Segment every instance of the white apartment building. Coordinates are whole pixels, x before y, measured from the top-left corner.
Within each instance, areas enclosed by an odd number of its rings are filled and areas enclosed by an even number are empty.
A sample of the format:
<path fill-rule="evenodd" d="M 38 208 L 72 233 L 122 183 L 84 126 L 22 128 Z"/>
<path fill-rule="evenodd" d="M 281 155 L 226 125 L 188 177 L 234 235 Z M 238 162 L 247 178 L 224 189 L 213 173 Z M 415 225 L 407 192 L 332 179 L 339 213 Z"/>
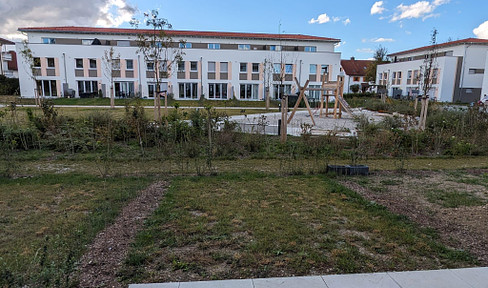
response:
<path fill-rule="evenodd" d="M 488 74 L 484 72 L 488 70 L 488 40 L 473 38 L 466 39 L 448 42 L 436 45 L 437 50 L 436 67 L 433 72 L 433 87 L 429 94 L 430 98 L 438 101 L 447 102 L 459 102 L 466 103 L 479 101 L 483 96 L 488 93 Z M 393 63 L 378 65 L 377 72 L 377 84 L 386 85 L 390 96 L 414 96 L 420 94 L 419 81 L 420 67 L 424 64 L 424 60 L 432 50 L 432 46 L 428 46 L 395 53 L 389 55 Z"/>
<path fill-rule="evenodd" d="M 173 72 L 162 80 L 161 91 L 168 91 L 176 99 L 197 99 L 201 97 L 215 100 L 235 98 L 242 100 L 263 100 L 265 95 L 266 79 L 272 79 L 269 94 L 273 98 L 277 97 L 279 84 L 283 85 L 284 93 L 296 93 L 295 76 L 302 85 L 309 79 L 311 87 L 320 86 L 322 73 L 326 71 L 331 79 L 335 79 L 340 72 L 340 53 L 334 51 L 334 47 L 341 40 L 322 37 L 293 34 L 278 34 L 184 31 L 169 30 L 165 32 L 173 39 L 175 48 L 183 46 L 183 62 L 175 64 L 169 70 Z M 28 36 L 28 47 L 32 52 L 36 69 L 34 80 L 29 73 L 29 65 L 19 54 L 18 61 L 20 77 L 21 93 L 23 97 L 34 97 L 36 91 L 44 97 L 62 97 L 74 93 L 75 97 L 83 97 L 101 92 L 106 98 L 110 93 L 110 73 L 106 72 L 103 56 L 113 46 L 116 55 L 120 54 L 119 70 L 114 73 L 115 95 L 119 97 L 152 97 L 155 90 L 154 63 L 150 61 L 146 62 L 138 50 L 136 39 L 138 34 L 152 32 L 152 30 L 78 27 L 37 27 L 35 28 L 18 28 Z M 272 77 L 265 77 L 264 62 L 272 63 Z M 21 43 L 16 44 L 19 53 L 25 47 Z M 282 74 L 282 83 L 277 81 Z"/>

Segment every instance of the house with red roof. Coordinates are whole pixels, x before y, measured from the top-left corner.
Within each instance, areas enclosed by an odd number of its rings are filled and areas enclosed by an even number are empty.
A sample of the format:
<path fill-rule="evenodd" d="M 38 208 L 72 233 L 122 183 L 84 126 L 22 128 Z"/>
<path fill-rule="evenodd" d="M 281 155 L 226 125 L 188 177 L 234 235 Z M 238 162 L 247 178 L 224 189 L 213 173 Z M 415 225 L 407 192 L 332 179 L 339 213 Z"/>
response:
<path fill-rule="evenodd" d="M 295 77 L 302 85 L 309 79 L 311 85 L 320 85 L 324 71 L 334 80 L 340 72 L 340 53 L 335 51 L 335 45 L 341 40 L 332 38 L 295 34 L 278 34 L 168 30 L 164 32 L 173 39 L 170 47 L 184 50 L 183 60 L 177 63 L 164 62 L 160 68 L 169 72 L 162 80 L 160 91 L 166 91 L 179 100 L 204 98 L 214 100 L 223 100 L 233 98 L 254 101 L 264 100 L 266 95 L 274 99 L 278 98 L 280 93 L 290 94 L 297 92 Z M 29 75 L 29 67 L 23 58 L 19 57 L 18 61 L 20 76 L 21 93 L 23 97 L 34 97 L 35 93 L 45 97 L 61 97 L 65 96 L 86 97 L 102 93 L 105 97 L 109 97 L 111 84 L 110 73 L 106 73 L 106 64 L 102 57 L 113 47 L 115 55 L 119 55 L 117 68 L 114 74 L 114 97 L 153 97 L 157 88 L 155 59 L 145 59 L 137 46 L 137 36 L 142 34 L 150 35 L 154 30 L 86 27 L 31 27 L 17 29 L 27 35 L 28 45 L 34 59 L 35 79 Z M 20 42 L 17 46 L 18 53 L 25 47 Z"/>
<path fill-rule="evenodd" d="M 353 57 L 349 60 L 341 60 L 341 67 L 345 75 L 344 93 L 352 93 L 351 86 L 355 85 L 359 85 L 361 92 L 367 89 L 370 83 L 365 79 L 367 67 L 374 61 L 370 60 L 357 60 Z"/>
<path fill-rule="evenodd" d="M 6 39 L 0 38 L 0 75 L 3 75 L 9 78 L 18 78 L 17 57 L 15 50 L 14 52 L 15 47 L 15 43 Z"/>
<path fill-rule="evenodd" d="M 397 97 L 414 97 L 422 93 L 420 86 L 421 68 L 425 61 L 434 50 L 436 51 L 435 66 L 431 75 L 433 86 L 428 95 L 431 99 L 444 102 L 458 102 L 467 103 L 479 101 L 484 95 L 488 94 L 488 40 L 473 38 L 465 39 L 438 44 L 434 46 L 427 46 L 394 53 L 389 55 L 393 62 L 386 64 L 378 65 L 377 72 L 377 84 L 386 85 L 390 96 Z"/>

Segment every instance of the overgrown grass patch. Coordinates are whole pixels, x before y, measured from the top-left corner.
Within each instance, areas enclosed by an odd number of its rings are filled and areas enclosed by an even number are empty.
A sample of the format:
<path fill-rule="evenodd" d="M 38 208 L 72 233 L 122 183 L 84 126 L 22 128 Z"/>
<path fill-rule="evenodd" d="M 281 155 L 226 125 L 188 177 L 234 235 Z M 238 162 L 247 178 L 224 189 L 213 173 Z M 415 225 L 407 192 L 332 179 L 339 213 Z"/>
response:
<path fill-rule="evenodd" d="M 321 176 L 292 176 L 284 177 L 254 172 L 241 173 L 230 173 L 212 177 L 179 177 L 174 180 L 159 208 L 151 218 L 146 221 L 145 229 L 139 233 L 123 269 L 118 273 L 121 279 L 129 283 L 241 278 L 246 277 L 265 277 L 335 273 L 351 273 L 393 270 L 431 269 L 466 266 L 475 263 L 468 253 L 449 249 L 439 243 L 436 233 L 419 227 L 402 216 L 394 215 L 383 207 L 365 200 L 356 193 L 341 186 L 332 179 Z"/>
<path fill-rule="evenodd" d="M 463 206 L 481 206 L 487 203 L 487 201 L 471 193 L 462 192 L 458 191 L 449 191 L 438 189 L 432 189 L 426 192 L 426 197 L 429 202 L 438 204 L 446 208 L 455 208 Z"/>
<path fill-rule="evenodd" d="M 93 239 L 96 234 L 114 219 L 125 204 L 136 195 L 138 191 L 150 183 L 152 177 L 129 177 L 105 178 L 84 174 L 49 174 L 45 173 L 37 176 L 14 179 L 0 178 L 0 287 L 66 287 L 72 285 L 76 286 L 76 280 L 71 278 L 75 264 L 81 256 L 87 244 Z"/>

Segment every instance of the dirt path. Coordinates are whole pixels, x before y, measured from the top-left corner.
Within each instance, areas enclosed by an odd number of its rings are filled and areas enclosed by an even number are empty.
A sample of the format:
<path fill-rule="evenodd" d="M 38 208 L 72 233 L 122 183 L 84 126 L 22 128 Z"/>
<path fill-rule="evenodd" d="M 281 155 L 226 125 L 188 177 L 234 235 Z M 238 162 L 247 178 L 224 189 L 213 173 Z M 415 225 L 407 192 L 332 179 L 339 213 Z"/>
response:
<path fill-rule="evenodd" d="M 144 219 L 150 215 L 158 206 L 169 184 L 163 180 L 152 184 L 147 188 L 140 192 L 139 196 L 128 204 L 121 212 L 113 224 L 106 228 L 97 235 L 94 241 L 88 248 L 88 250 L 82 258 L 79 268 L 80 287 L 123 287 L 117 281 L 116 274 L 127 254 L 130 244 L 143 224 Z"/>
<path fill-rule="evenodd" d="M 357 192 L 368 200 L 373 201 L 386 207 L 394 213 L 405 215 L 422 226 L 435 228 L 444 243 L 452 247 L 470 251 L 479 261 L 483 265 L 488 265 L 488 234 L 485 229 L 488 225 L 488 204 L 471 207 L 445 208 L 428 202 L 425 198 L 424 189 L 433 183 L 438 187 L 474 193 L 488 193 L 484 187 L 451 182 L 446 176 L 444 172 L 423 172 L 423 177 L 408 175 L 396 176 L 392 177 L 393 173 L 385 171 L 370 176 L 375 185 L 386 179 L 403 179 L 405 184 L 383 186 L 383 191 L 378 192 L 352 181 L 342 181 L 343 185 Z"/>

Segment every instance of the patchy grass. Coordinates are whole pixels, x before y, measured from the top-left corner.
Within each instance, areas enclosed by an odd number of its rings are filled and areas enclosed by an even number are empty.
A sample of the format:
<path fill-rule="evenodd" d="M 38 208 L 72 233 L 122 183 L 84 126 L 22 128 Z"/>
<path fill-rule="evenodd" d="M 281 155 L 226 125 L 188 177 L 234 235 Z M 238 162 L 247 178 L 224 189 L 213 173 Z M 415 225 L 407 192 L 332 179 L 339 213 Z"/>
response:
<path fill-rule="evenodd" d="M 438 204 L 446 208 L 455 208 L 463 206 L 479 206 L 486 205 L 487 201 L 473 194 L 457 191 L 448 191 L 437 189 L 433 189 L 426 192 L 426 197 L 429 202 Z"/>
<path fill-rule="evenodd" d="M 157 282 L 303 275 L 331 273 L 349 273 L 400 270 L 433 269 L 451 267 L 461 267 L 473 264 L 473 260 L 467 253 L 446 248 L 437 242 L 437 235 L 431 230 L 421 229 L 404 217 L 392 214 L 382 207 L 366 200 L 328 178 L 319 176 L 296 176 L 282 177 L 261 173 L 242 172 L 211 177 L 178 177 L 172 181 L 172 185 L 155 214 L 146 221 L 145 229 L 139 233 L 119 275 L 124 282 Z"/>
<path fill-rule="evenodd" d="M 122 177 L 104 178 L 78 173 L 56 174 L 44 173 L 38 176 L 13 179 L 0 178 L 0 287 L 21 287 L 26 286 L 51 287 L 65 287 L 76 285 L 76 281 L 70 278 L 76 262 L 82 254 L 85 246 L 93 239 L 95 235 L 117 216 L 120 209 L 144 187 L 150 183 L 152 177 Z"/>

